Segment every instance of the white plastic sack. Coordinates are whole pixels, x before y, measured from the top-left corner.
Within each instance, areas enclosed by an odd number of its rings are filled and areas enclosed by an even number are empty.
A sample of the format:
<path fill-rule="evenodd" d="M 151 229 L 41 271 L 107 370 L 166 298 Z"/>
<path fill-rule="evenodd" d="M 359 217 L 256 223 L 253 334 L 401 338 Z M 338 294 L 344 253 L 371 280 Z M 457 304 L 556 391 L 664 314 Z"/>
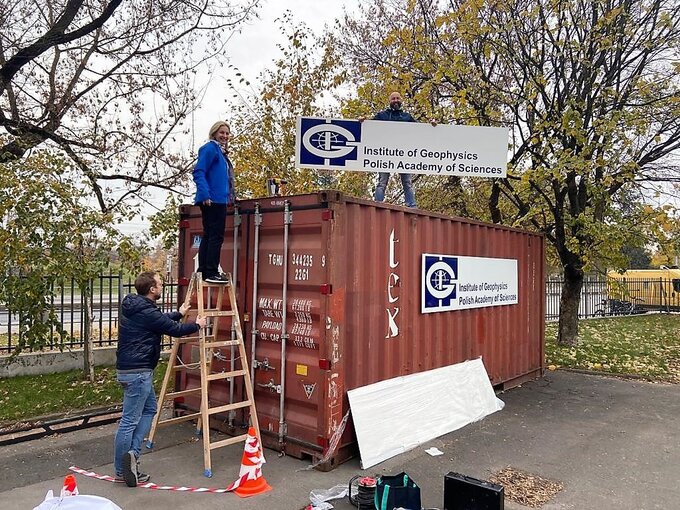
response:
<path fill-rule="evenodd" d="M 32 510 L 122 510 L 119 506 L 107 499 L 102 497 L 91 495 L 82 495 L 59 497 L 54 497 L 51 489 L 46 495 L 45 500 L 38 506 Z"/>
<path fill-rule="evenodd" d="M 327 490 L 319 489 L 312 490 L 310 493 L 310 501 L 313 510 L 329 510 L 335 507 L 327 501 L 346 497 L 348 493 L 348 484 L 343 484 L 341 485 L 337 485 Z"/>

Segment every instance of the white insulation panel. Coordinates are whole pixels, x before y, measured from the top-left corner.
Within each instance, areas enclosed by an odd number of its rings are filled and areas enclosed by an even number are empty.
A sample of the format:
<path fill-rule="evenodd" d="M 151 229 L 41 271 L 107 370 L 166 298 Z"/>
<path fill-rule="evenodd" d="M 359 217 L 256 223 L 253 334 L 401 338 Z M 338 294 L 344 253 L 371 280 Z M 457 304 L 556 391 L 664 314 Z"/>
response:
<path fill-rule="evenodd" d="M 362 468 L 366 469 L 394 456 L 412 449 L 428 441 L 479 420 L 503 408 L 505 404 L 496 397 L 481 358 L 424 372 L 398 377 L 348 391 L 349 400 L 360 451 Z"/>

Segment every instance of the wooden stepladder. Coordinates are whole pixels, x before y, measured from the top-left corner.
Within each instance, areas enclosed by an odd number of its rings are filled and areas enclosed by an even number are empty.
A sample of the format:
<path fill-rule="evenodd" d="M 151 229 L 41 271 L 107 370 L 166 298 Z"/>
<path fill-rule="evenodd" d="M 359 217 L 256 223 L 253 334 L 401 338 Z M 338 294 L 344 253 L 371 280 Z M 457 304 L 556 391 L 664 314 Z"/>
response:
<path fill-rule="evenodd" d="M 210 441 L 210 416 L 220 413 L 229 413 L 242 408 L 249 408 L 250 422 L 257 432 L 258 441 L 261 441 L 252 385 L 237 305 L 234 285 L 229 274 L 227 283 L 209 283 L 203 281 L 200 273 L 193 273 L 184 302 L 191 304 L 196 296 L 196 307 L 189 310 L 184 318 L 200 316 L 210 318 L 207 327 L 200 329 L 197 336 L 174 338 L 166 372 L 158 399 L 158 407 L 151 428 L 147 447 L 151 448 L 158 427 L 190 420 L 197 420 L 196 434 L 202 434 L 204 458 L 205 476 L 212 477 L 211 456 L 212 450 L 246 440 L 248 433 L 213 442 Z M 210 384 L 228 383 L 242 377 L 245 391 L 245 399 L 211 407 L 210 398 Z M 200 394 L 200 412 L 166 419 L 161 419 L 161 411 L 166 401 L 173 401 L 177 398 Z M 175 375 L 182 371 L 200 371 L 200 387 L 178 391 L 169 391 L 169 386 L 174 383 Z M 212 359 L 220 353 L 215 350 L 232 346 L 232 365 L 228 371 L 213 372 Z M 185 363 L 180 359 L 181 347 L 186 344 L 198 346 L 199 358 L 197 362 Z M 220 318 L 231 317 L 233 335 L 227 340 L 219 340 Z M 239 360 L 240 368 L 236 368 L 235 358 Z M 215 307 L 209 307 L 214 299 Z M 229 306 L 225 308 L 226 300 Z"/>

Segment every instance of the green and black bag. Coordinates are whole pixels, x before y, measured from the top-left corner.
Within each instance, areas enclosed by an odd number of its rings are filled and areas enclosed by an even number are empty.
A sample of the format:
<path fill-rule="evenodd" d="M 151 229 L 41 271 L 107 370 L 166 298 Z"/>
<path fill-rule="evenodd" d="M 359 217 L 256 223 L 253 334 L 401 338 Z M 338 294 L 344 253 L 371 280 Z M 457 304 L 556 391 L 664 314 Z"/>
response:
<path fill-rule="evenodd" d="M 392 510 L 395 508 L 402 508 L 410 510 L 421 510 L 421 496 L 419 486 L 405 473 L 403 472 L 393 476 L 383 476 L 378 478 L 375 495 L 375 506 L 377 510 Z"/>

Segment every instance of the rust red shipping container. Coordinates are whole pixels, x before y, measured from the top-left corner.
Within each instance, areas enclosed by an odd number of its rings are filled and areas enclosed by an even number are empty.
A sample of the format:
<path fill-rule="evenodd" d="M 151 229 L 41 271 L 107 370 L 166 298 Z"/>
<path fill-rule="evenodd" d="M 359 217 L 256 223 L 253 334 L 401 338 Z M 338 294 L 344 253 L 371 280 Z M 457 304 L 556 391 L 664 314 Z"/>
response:
<path fill-rule="evenodd" d="M 221 258 L 223 270 L 234 275 L 252 372 L 263 444 L 299 458 L 320 459 L 349 408 L 345 391 L 386 379 L 445 366 L 482 356 L 492 385 L 505 388 L 542 375 L 544 354 L 544 238 L 540 235 L 511 228 L 357 199 L 330 190 L 313 194 L 242 201 L 234 212 L 229 212 Z M 518 304 L 425 314 L 421 313 L 421 255 L 425 253 L 494 258 L 517 259 L 518 272 Z M 187 281 L 193 271 L 201 234 L 200 210 L 194 206 L 181 206 L 179 281 Z M 329 469 L 353 455 L 356 447 L 350 421 L 333 456 L 321 468 Z M 232 394 L 243 390 L 233 385 L 211 385 L 211 401 L 229 403 Z M 212 425 L 227 431 L 245 425 L 246 416 L 233 415 L 214 420 Z M 178 391 L 200 385 L 198 374 L 179 374 L 176 383 Z M 229 366 L 231 354 L 228 350 L 216 357 L 213 366 Z M 179 408 L 196 409 L 199 401 L 186 398 Z M 188 348 L 181 355 L 186 363 L 198 354 Z"/>

